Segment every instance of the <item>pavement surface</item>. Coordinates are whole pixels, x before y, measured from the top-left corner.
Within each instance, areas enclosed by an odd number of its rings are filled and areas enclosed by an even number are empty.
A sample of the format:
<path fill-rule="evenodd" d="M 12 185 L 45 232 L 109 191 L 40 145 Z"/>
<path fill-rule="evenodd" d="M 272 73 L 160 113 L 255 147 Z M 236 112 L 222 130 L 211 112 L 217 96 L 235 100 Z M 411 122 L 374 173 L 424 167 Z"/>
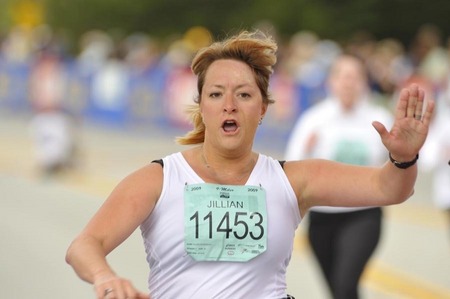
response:
<path fill-rule="evenodd" d="M 16 299 L 31 298 L 45 299 L 62 298 L 68 299 L 95 298 L 92 286 L 80 280 L 64 260 L 65 252 L 70 242 L 92 216 L 115 185 L 127 174 L 152 160 L 181 149 L 173 140 L 178 132 L 150 127 L 146 130 L 130 131 L 83 124 L 78 127 L 79 159 L 75 168 L 56 177 L 42 177 L 37 170 L 28 126 L 30 118 L 26 115 L 15 115 L 0 110 L 0 238 L 0 298 Z M 400 298 L 441 299 L 450 298 L 450 227 L 443 212 L 434 207 L 430 197 L 430 174 L 420 173 L 415 194 L 407 203 L 386 208 L 381 241 L 374 256 L 364 274 L 361 284 L 362 299 L 396 299 Z M 324 282 L 305 237 L 306 220 L 298 228 L 293 256 L 288 271 L 288 292 L 297 298 L 329 298 Z M 109 256 L 110 263 L 121 276 L 127 277 L 140 289 L 145 290 L 148 271 L 142 242 L 138 230 L 131 237 Z M 257 145 L 256 149 L 281 159 L 282 153 L 262 143 Z"/>

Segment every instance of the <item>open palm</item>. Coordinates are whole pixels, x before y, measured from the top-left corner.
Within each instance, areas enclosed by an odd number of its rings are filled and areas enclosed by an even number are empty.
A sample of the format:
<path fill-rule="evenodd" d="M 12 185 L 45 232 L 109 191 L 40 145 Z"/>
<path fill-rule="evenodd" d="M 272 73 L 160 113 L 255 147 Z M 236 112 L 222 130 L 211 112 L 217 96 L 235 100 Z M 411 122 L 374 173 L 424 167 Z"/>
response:
<path fill-rule="evenodd" d="M 423 145 L 426 139 L 434 107 L 434 101 L 430 100 L 425 105 L 424 100 L 424 92 L 418 85 L 414 84 L 401 91 L 400 96 L 395 113 L 395 121 L 390 131 L 387 130 L 384 125 L 376 121 L 372 123 L 374 127 L 380 135 L 382 141 L 387 149 L 397 161 L 410 161 L 415 157 Z M 423 114 L 424 106 L 425 110 Z"/>

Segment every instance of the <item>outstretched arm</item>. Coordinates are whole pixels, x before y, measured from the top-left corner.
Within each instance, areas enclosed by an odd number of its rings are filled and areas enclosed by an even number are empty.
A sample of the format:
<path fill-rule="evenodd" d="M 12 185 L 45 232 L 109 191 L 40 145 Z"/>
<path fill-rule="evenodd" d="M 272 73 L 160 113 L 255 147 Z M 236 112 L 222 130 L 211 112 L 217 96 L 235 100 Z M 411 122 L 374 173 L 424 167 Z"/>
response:
<path fill-rule="evenodd" d="M 417 163 L 405 168 L 400 168 L 390 161 L 386 162 L 382 167 L 364 167 L 323 160 L 307 160 L 285 163 L 285 171 L 297 196 L 301 214 L 305 214 L 311 206 L 341 206 L 345 207 L 360 206 L 380 206 L 394 204 L 402 202 L 412 195 L 417 175 Z M 389 132 L 381 122 L 373 122 L 374 127 L 380 135 L 382 141 L 394 160 L 400 163 L 414 161 L 426 139 L 431 118 L 434 108 L 434 102 L 430 100 L 424 109 L 424 92 L 417 85 L 413 85 L 408 88 L 402 90 L 395 112 L 395 120 L 392 128 Z"/>

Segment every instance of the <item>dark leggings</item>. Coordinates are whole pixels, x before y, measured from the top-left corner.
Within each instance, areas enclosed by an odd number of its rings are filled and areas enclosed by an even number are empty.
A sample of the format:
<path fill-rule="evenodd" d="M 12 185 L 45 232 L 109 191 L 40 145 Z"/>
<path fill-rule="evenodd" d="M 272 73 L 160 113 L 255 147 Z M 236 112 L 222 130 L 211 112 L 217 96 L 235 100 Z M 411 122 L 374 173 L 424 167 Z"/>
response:
<path fill-rule="evenodd" d="M 334 299 L 358 299 L 358 286 L 360 278 L 367 263 L 377 246 L 380 237 L 382 212 L 381 208 L 371 208 L 352 212 L 334 213 L 310 212 L 309 235 L 309 240 L 314 253 L 317 258 Z"/>

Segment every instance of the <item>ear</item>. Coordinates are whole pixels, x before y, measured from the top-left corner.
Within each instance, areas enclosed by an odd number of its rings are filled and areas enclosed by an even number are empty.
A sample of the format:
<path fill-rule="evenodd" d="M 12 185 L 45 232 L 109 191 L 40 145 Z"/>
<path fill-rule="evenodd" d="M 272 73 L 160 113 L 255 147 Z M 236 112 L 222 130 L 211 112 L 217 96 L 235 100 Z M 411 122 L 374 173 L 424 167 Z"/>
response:
<path fill-rule="evenodd" d="M 265 115 L 267 111 L 268 107 L 268 103 L 263 103 L 262 107 L 261 108 L 261 119 L 264 118 Z"/>

